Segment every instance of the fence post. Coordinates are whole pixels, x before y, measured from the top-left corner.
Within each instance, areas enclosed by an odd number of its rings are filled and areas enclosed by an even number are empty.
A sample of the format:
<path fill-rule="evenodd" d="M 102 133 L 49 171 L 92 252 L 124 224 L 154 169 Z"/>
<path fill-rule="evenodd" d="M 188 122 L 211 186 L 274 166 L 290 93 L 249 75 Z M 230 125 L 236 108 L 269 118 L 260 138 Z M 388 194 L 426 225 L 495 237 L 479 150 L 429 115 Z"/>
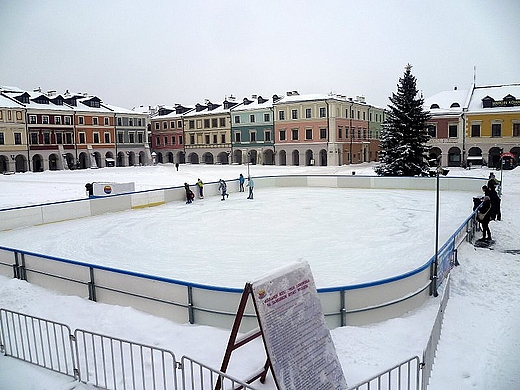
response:
<path fill-rule="evenodd" d="M 96 292 L 95 288 L 94 271 L 93 267 L 89 267 L 90 279 L 88 283 L 88 286 L 89 300 L 96 302 Z"/>
<path fill-rule="evenodd" d="M 193 288 L 192 286 L 188 286 L 187 294 L 188 296 L 188 312 L 189 322 L 190 324 L 194 324 L 195 323 L 194 314 L 193 295 Z"/>

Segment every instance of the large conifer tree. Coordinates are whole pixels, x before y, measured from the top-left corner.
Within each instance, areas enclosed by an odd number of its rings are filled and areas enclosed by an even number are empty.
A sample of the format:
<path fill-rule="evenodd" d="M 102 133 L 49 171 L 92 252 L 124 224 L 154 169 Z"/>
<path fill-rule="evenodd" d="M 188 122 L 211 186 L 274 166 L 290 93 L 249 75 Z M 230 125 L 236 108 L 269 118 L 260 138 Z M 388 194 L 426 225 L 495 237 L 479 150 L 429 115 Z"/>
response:
<path fill-rule="evenodd" d="M 411 72 L 412 67 L 409 63 L 405 68 L 404 76 L 399 81 L 397 92 L 389 98 L 392 104 L 388 106 L 390 111 L 383 125 L 380 147 L 381 147 L 380 158 L 381 164 L 376 167 L 376 174 L 386 176 L 411 176 L 420 175 L 428 171 L 427 150 L 426 144 L 430 137 L 427 132 L 426 123 L 430 118 L 429 112 L 423 110 L 424 99 L 419 95 L 416 86 L 416 79 Z"/>

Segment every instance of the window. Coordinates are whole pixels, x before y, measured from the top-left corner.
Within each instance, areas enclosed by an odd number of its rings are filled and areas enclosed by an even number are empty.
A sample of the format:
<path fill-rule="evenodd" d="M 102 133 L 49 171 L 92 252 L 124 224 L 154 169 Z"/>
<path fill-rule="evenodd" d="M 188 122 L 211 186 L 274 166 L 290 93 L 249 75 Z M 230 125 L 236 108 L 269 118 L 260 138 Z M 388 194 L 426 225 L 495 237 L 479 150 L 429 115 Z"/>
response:
<path fill-rule="evenodd" d="M 21 133 L 17 132 L 16 133 L 15 131 L 14 136 L 15 145 L 20 145 L 22 144 L 22 140 Z"/>
<path fill-rule="evenodd" d="M 142 120 L 140 117 L 138 120 L 138 126 L 141 127 L 142 125 Z"/>
<path fill-rule="evenodd" d="M 155 122 L 155 129 L 158 130 L 160 129 L 160 126 L 159 122 Z"/>
<path fill-rule="evenodd" d="M 59 116 L 55 116 L 54 118 L 54 122 L 56 125 L 60 125 L 61 123 L 61 117 Z"/>
<path fill-rule="evenodd" d="M 265 113 L 264 116 L 264 122 L 270 122 L 270 115 L 269 113 Z"/>
<path fill-rule="evenodd" d="M 93 125 L 96 125 L 97 127 L 98 123 L 98 119 L 97 117 L 93 117 L 92 120 Z"/>
<path fill-rule="evenodd" d="M 292 129 L 292 140 L 298 140 L 298 129 Z"/>
<path fill-rule="evenodd" d="M 22 120 L 22 112 L 18 111 L 17 110 L 16 115 L 17 120 L 20 120 L 18 121 Z"/>
<path fill-rule="evenodd" d="M 270 142 L 271 140 L 271 131 L 269 130 L 265 130 L 264 135 L 264 139 L 266 142 Z"/>
<path fill-rule="evenodd" d="M 78 123 L 79 125 L 83 125 L 84 123 L 84 118 L 83 116 L 79 116 L 78 119 Z"/>
<path fill-rule="evenodd" d="M 298 111 L 295 109 L 294 108 L 291 112 L 291 115 L 292 119 L 298 119 Z"/>
<path fill-rule="evenodd" d="M 205 143 L 208 144 L 210 143 L 210 136 L 211 135 L 207 134 L 205 136 Z"/>
<path fill-rule="evenodd" d="M 520 135 L 520 123 L 513 123 L 513 137 L 519 137 Z"/>
<path fill-rule="evenodd" d="M 320 139 L 326 139 L 327 137 L 327 130 L 325 128 L 321 128 L 323 129 L 320 129 Z"/>
<path fill-rule="evenodd" d="M 326 109 L 325 107 L 321 107 L 320 110 L 320 115 L 319 113 L 320 118 L 325 118 L 326 116 Z"/>
<path fill-rule="evenodd" d="M 226 118 L 220 118 L 220 127 L 226 127 Z"/>
<path fill-rule="evenodd" d="M 129 134 L 128 132 L 129 139 L 129 143 L 134 144 L 135 142 L 135 134 L 134 132 L 130 132 Z"/>
<path fill-rule="evenodd" d="M 163 129 L 167 129 L 167 121 L 163 121 Z"/>
<path fill-rule="evenodd" d="M 172 136 L 171 139 L 171 144 L 174 145 L 175 145 L 176 141 L 176 137 L 174 136 Z"/>
<path fill-rule="evenodd" d="M 279 120 L 285 120 L 285 113 L 284 111 L 280 111 L 278 112 L 279 116 Z"/>
<path fill-rule="evenodd" d="M 218 119 L 216 118 L 212 118 L 212 128 L 214 128 L 218 127 Z"/>
<path fill-rule="evenodd" d="M 178 138 L 179 145 L 182 145 L 183 143 L 183 136 L 181 135 L 179 135 Z"/>
<path fill-rule="evenodd" d="M 236 132 L 234 133 L 235 137 L 235 141 L 236 143 L 240 143 L 241 141 L 241 134 L 240 132 Z"/>
<path fill-rule="evenodd" d="M 363 120 L 366 120 L 366 112 L 363 111 Z"/>
<path fill-rule="evenodd" d="M 124 133 L 122 132 L 118 132 L 117 135 L 117 142 L 121 144 L 124 143 Z M 157 142 L 157 145 L 160 145 L 160 142 Z"/>
<path fill-rule="evenodd" d="M 64 119 L 64 124 L 67 125 L 71 125 L 71 117 L 69 116 L 65 116 Z"/>
<path fill-rule="evenodd" d="M 340 126 L 338 128 L 338 138 L 341 139 L 342 139 L 343 128 Z"/>
<path fill-rule="evenodd" d="M 109 126 L 109 119 L 108 117 L 104 117 L 104 124 L 105 126 Z"/>
<path fill-rule="evenodd" d="M 209 128 L 210 126 L 210 119 L 204 119 L 204 128 Z"/>
<path fill-rule="evenodd" d="M 80 132 L 79 135 L 79 142 L 80 144 L 84 144 L 86 139 L 85 134 L 84 132 Z"/>
<path fill-rule="evenodd" d="M 35 124 L 37 123 L 37 119 L 36 115 L 29 115 L 29 123 L 31 124 Z"/>
<path fill-rule="evenodd" d="M 191 145 L 195 144 L 195 136 L 194 134 L 190 134 L 190 143 Z"/>
<path fill-rule="evenodd" d="M 226 143 L 226 138 L 225 134 L 221 134 L 221 143 Z"/>
<path fill-rule="evenodd" d="M 50 145 L 50 133 L 46 132 L 44 134 L 44 144 L 48 145 L 49 143 Z"/>
<path fill-rule="evenodd" d="M 312 140 L 312 129 L 306 129 L 305 135 L 305 139 L 308 140 Z M 294 140 L 294 135 L 293 138 Z"/>
<path fill-rule="evenodd" d="M 4 133 L 2 132 L 0 132 L 0 145 L 4 145 L 5 143 Z"/>
<path fill-rule="evenodd" d="M 238 115 L 234 116 L 234 122 L 235 124 L 239 124 L 240 122 L 240 117 L 241 116 Z"/>
<path fill-rule="evenodd" d="M 250 142 L 254 142 L 258 141 L 256 139 L 256 131 L 251 131 L 250 134 Z"/>
<path fill-rule="evenodd" d="M 189 129 L 194 129 L 195 127 L 195 121 L 193 120 L 189 120 L 188 125 L 189 123 Z"/>
<path fill-rule="evenodd" d="M 158 135 L 156 138 L 156 146 L 160 146 L 161 145 L 160 142 L 160 138 Z"/>
<path fill-rule="evenodd" d="M 436 132 L 436 125 L 432 124 L 428 125 L 427 124 L 427 129 L 428 133 L 431 138 L 435 138 L 437 137 Z"/>
<path fill-rule="evenodd" d="M 49 117 L 45 115 L 43 116 L 42 117 L 42 123 L 45 124 L 49 124 Z"/>
<path fill-rule="evenodd" d="M 143 144 L 144 142 L 144 133 L 142 132 L 138 132 L 137 134 L 138 138 L 138 142 L 139 144 Z"/>
<path fill-rule="evenodd" d="M 448 136 L 451 138 L 457 138 L 458 136 L 458 127 L 455 123 L 454 125 L 449 125 L 448 128 Z"/>
<path fill-rule="evenodd" d="M 255 115 L 254 114 L 250 114 L 250 123 L 255 123 L 256 121 Z"/>
<path fill-rule="evenodd" d="M 133 120 L 133 118 L 129 118 L 129 126 L 133 126 L 134 125 Z"/>
<path fill-rule="evenodd" d="M 105 132 L 104 135 L 104 143 L 108 143 L 112 142 L 110 140 L 110 134 L 109 132 Z"/>
<path fill-rule="evenodd" d="M 72 133 L 65 133 L 65 143 L 68 144 L 72 144 L 73 137 Z"/>
<path fill-rule="evenodd" d="M 122 118 L 117 118 L 117 124 L 118 126 L 122 126 Z M 159 129 L 159 124 L 157 122 L 155 123 L 156 129 Z"/>
<path fill-rule="evenodd" d="M 279 135 L 279 140 L 281 141 L 285 141 L 286 139 L 286 130 L 280 130 Z"/>
<path fill-rule="evenodd" d="M 61 132 L 60 133 L 56 133 L 55 135 L 56 139 L 56 144 L 62 144 L 63 142 L 63 136 Z"/>
<path fill-rule="evenodd" d="M 492 126 L 491 131 L 492 129 L 492 137 L 500 137 L 502 136 L 501 129 L 501 123 L 493 123 Z"/>
<path fill-rule="evenodd" d="M 311 118 L 312 116 L 312 109 L 310 108 L 306 108 L 305 111 L 305 118 Z M 297 118 L 292 118 L 295 119 Z"/>
<path fill-rule="evenodd" d="M 480 137 L 481 132 L 481 128 L 480 124 L 472 124 L 471 127 L 471 137 Z"/>
<path fill-rule="evenodd" d="M 100 143 L 100 136 L 98 132 L 94 132 L 93 135 L 93 143 L 97 143 L 96 144 Z"/>
<path fill-rule="evenodd" d="M 33 145 L 37 145 L 38 143 L 38 133 L 33 133 L 35 132 L 31 133 L 30 134 L 30 143 Z"/>
<path fill-rule="evenodd" d="M 168 144 L 168 137 L 166 136 L 163 137 L 164 141 L 164 145 L 167 146 Z"/>

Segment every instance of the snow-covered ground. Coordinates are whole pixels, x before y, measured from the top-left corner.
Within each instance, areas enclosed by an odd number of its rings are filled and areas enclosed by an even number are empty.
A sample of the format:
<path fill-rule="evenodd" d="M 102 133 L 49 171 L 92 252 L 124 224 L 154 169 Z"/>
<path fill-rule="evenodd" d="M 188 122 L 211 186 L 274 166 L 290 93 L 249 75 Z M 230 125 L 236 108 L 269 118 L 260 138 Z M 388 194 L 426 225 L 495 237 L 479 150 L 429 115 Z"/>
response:
<path fill-rule="evenodd" d="M 423 264 L 434 250 L 432 240 L 419 234 L 433 225 L 434 195 L 427 191 L 403 191 L 390 194 L 385 191 L 331 190 L 323 200 L 323 189 L 257 189 L 254 201 L 247 201 L 243 195 L 232 194 L 226 203 L 210 197 L 190 205 L 169 205 L 107 216 L 117 222 L 119 236 L 140 226 L 128 216 L 138 216 L 145 230 L 152 230 L 153 212 L 160 209 L 170 224 L 159 226 L 160 231 L 171 229 L 172 235 L 161 239 L 173 241 L 178 237 L 195 239 L 187 247 L 194 250 L 202 244 L 215 246 L 210 250 L 239 251 L 245 259 L 264 248 L 266 239 L 273 246 L 280 235 L 290 240 L 296 233 L 305 244 L 291 259 L 291 249 L 283 253 L 284 245 L 276 249 L 283 260 L 303 258 L 310 263 L 319 288 L 330 281 L 348 284 L 362 280 L 364 272 L 357 274 L 349 268 L 347 259 L 353 259 L 372 278 L 388 271 L 388 267 L 374 267 L 366 258 L 387 259 L 391 262 L 407 258 L 412 265 Z M 520 249 L 519 231 L 520 169 L 503 172 L 504 192 L 502 201 L 503 221 L 491 223 L 491 230 L 497 242 L 495 250 L 477 249 L 465 242 L 459 252 L 460 266 L 452 271 L 452 288 L 431 382 L 430 389 L 520 389 L 520 256 L 504 252 L 510 249 Z M 0 277 L 0 307 L 65 323 L 73 329 L 83 328 L 172 350 L 178 356 L 187 355 L 214 367 L 219 367 L 229 335 L 228 331 L 201 326 L 177 324 L 127 308 L 94 303 L 80 298 L 63 296 L 18 280 Z M 84 183 L 94 181 L 135 182 L 137 190 L 166 187 L 195 182 L 199 177 L 205 182 L 237 178 L 239 173 L 247 174 L 247 166 L 181 166 L 179 173 L 170 165 L 151 167 L 107 168 L 97 170 L 31 173 L 0 176 L 0 208 L 85 197 Z M 367 326 L 338 328 L 331 331 L 347 382 L 352 385 L 415 355 L 421 355 L 427 341 L 439 301 L 433 297 L 425 306 L 402 317 Z M 11 358 L 0 356 L 0 389 L 84 389 L 89 387 L 71 379 Z M 24 241 L 24 248 L 38 252 L 58 251 L 58 255 L 85 261 L 92 261 L 82 256 L 94 248 L 77 246 L 77 252 L 61 229 L 71 229 L 74 223 L 66 222 L 55 228 L 63 234 L 45 236 L 47 228 L 37 227 L 0 233 L 0 245 L 17 247 Z M 441 193 L 441 242 L 470 211 L 472 194 Z M 313 174 L 373 174 L 373 167 L 368 164 L 351 167 L 250 167 L 252 175 Z M 347 241 L 368 226 L 375 232 L 367 237 L 358 235 L 349 245 L 362 248 L 352 256 L 339 257 L 331 253 L 346 252 L 336 235 L 333 243 L 327 238 L 332 231 Z M 233 362 L 232 373 L 242 377 L 264 362 L 243 358 Z M 246 235 L 236 239 L 236 246 L 225 247 L 217 228 L 207 230 L 201 226 L 211 225 L 215 219 L 220 219 L 224 237 L 234 237 L 239 232 Z M 342 220 L 332 205 L 343 202 L 345 210 L 366 210 L 361 217 Z M 452 169 L 449 176 L 488 177 L 489 169 L 470 170 Z M 101 238 L 110 232 L 87 224 L 96 217 L 74 222 L 83 224 L 81 231 L 94 231 Z M 263 269 L 251 269 L 241 277 L 240 273 L 232 285 L 240 286 Z M 384 217 L 397 203 L 404 219 L 387 222 Z M 252 227 L 264 222 L 254 230 L 255 235 L 264 229 L 272 232 L 254 245 L 248 220 Z M 289 220 L 282 230 L 270 230 L 275 224 L 265 209 L 286 217 L 276 217 L 274 221 Z M 327 259 L 328 266 L 321 268 L 313 250 L 321 247 L 320 257 Z M 204 257 L 204 252 L 194 252 L 189 255 L 192 263 Z M 267 385 L 256 384 L 259 388 L 274 389 L 272 379 L 268 377 Z M 221 284 L 221 279 L 203 279 L 210 284 Z M 144 262 L 133 259 L 130 266 L 141 267 Z M 305 235 L 308 217 L 311 221 L 312 231 Z M 339 262 L 348 264 L 346 270 L 336 268 Z M 334 279 L 341 273 L 348 275 L 344 281 Z M 418 244 L 412 248 L 404 246 L 414 241 Z M 210 267 L 202 276 L 215 273 Z M 372 256 L 363 256 L 363 246 Z M 361 193 L 365 203 L 357 204 Z M 195 271 L 186 266 L 188 276 Z M 114 237 L 107 242 L 119 244 Z M 252 348 L 263 349 L 258 342 Z M 377 204 L 382 210 L 370 209 Z M 293 204 L 297 210 L 286 209 Z M 390 240 L 387 245 L 377 245 Z"/>

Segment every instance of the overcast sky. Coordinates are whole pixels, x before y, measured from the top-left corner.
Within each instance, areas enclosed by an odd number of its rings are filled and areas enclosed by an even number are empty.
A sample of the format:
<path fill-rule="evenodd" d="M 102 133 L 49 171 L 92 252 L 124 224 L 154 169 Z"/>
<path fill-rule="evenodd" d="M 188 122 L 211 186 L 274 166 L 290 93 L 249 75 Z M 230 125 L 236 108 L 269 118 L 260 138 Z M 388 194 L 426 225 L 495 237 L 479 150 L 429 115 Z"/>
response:
<path fill-rule="evenodd" d="M 16 86 L 28 90 L 35 89 L 94 93 L 107 103 L 127 108 L 161 104 L 193 104 L 208 99 L 218 103 L 231 94 L 241 99 L 252 94 L 270 96 L 296 90 L 301 94 L 333 92 L 353 97 L 363 95 L 371 105 L 387 106 L 407 63 L 412 65 L 418 88 L 427 97 L 445 90 L 470 88 L 476 67 L 476 85 L 520 83 L 520 1 L 516 0 L 381 0 L 377 1 L 323 0 L 308 1 L 302 0 L 225 0 L 205 1 L 149 0 L 145 1 L 105 0 L 0 0 L 0 85 Z"/>

